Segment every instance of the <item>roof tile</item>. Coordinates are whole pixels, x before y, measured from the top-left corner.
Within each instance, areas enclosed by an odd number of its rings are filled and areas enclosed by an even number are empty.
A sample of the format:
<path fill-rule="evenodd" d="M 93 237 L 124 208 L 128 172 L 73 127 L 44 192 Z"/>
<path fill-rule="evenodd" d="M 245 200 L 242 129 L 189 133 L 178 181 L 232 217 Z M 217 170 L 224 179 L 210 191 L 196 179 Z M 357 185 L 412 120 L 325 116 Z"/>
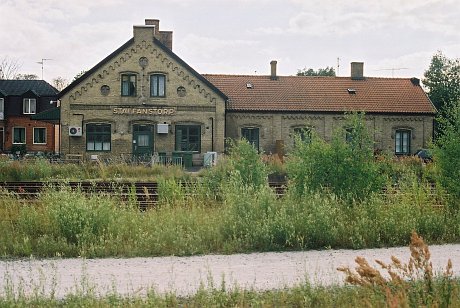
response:
<path fill-rule="evenodd" d="M 436 110 L 424 91 L 419 85 L 415 85 L 409 78 L 387 78 L 367 77 L 361 80 L 353 80 L 348 77 L 317 77 L 295 76 L 279 76 L 277 80 L 271 80 L 270 76 L 252 75 L 222 75 L 206 74 L 202 75 L 229 97 L 226 109 L 234 111 L 302 111 L 321 112 L 325 111 L 332 112 L 358 111 L 382 113 L 435 113 Z M 247 88 L 247 83 L 251 83 L 253 88 Z"/>

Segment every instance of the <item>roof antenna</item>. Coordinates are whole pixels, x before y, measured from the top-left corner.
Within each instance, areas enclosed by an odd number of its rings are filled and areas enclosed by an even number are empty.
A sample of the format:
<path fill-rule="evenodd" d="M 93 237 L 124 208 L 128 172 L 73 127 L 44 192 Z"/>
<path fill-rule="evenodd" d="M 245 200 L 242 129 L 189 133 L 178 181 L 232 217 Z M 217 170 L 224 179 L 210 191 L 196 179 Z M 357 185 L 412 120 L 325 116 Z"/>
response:
<path fill-rule="evenodd" d="M 337 57 L 337 72 L 336 76 L 340 76 L 339 75 L 340 70 L 339 72 L 340 67 L 340 59 L 341 58 Z"/>
<path fill-rule="evenodd" d="M 42 80 L 44 80 L 44 65 L 45 61 L 54 60 L 52 59 L 46 58 L 42 58 L 41 61 L 35 63 L 41 64 Z"/>

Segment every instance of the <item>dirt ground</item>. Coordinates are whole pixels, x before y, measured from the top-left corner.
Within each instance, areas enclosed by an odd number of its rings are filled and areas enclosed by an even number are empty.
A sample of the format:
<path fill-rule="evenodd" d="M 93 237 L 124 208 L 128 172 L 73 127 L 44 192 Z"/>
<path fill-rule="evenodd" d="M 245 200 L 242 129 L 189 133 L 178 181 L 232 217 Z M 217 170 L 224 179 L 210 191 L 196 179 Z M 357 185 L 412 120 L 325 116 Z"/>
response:
<path fill-rule="evenodd" d="M 399 248 L 356 250 L 335 250 L 224 255 L 211 255 L 187 257 L 169 257 L 114 259 L 60 259 L 0 261 L 0 296 L 4 296 L 6 292 L 47 295 L 53 293 L 55 297 L 61 298 L 68 294 L 78 294 L 90 292 L 100 296 L 113 293 L 121 295 L 143 295 L 151 288 L 160 293 L 173 292 L 177 295 L 189 295 L 195 293 L 200 286 L 220 288 L 224 281 L 226 289 L 234 287 L 259 290 L 278 289 L 302 284 L 307 280 L 313 284 L 329 285 L 342 283 L 344 276 L 335 269 L 340 266 L 355 266 L 354 259 L 358 256 L 363 256 L 375 266 L 377 266 L 373 261 L 377 259 L 389 263 L 391 256 L 395 256 L 405 263 L 409 260 L 410 253 L 408 247 Z M 455 276 L 460 276 L 460 244 L 452 245 L 430 246 L 434 271 L 440 272 L 446 267 L 448 259 L 452 259 Z"/>

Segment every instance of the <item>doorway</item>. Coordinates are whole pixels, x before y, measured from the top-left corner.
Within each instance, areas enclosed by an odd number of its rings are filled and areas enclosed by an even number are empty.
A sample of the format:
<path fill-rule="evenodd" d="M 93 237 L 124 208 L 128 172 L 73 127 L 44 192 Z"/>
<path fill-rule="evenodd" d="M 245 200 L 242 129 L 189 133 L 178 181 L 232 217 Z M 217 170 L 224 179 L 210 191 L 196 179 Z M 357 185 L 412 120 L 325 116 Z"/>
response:
<path fill-rule="evenodd" d="M 0 127 L 0 153 L 3 153 L 4 149 L 4 128 L 2 127 Z"/>
<path fill-rule="evenodd" d="M 134 124 L 133 127 L 133 138 L 132 142 L 133 146 L 133 157 L 137 160 L 150 160 L 154 150 L 154 137 L 153 139 L 154 125 L 150 125 Z"/>

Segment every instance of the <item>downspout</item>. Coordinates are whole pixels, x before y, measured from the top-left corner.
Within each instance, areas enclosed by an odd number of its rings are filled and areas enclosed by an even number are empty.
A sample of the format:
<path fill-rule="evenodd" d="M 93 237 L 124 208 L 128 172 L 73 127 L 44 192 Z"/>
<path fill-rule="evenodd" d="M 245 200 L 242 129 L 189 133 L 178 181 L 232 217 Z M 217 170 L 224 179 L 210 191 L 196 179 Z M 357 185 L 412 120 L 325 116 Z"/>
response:
<path fill-rule="evenodd" d="M 214 152 L 214 118 L 212 117 L 208 118 L 211 120 L 211 151 Z"/>

